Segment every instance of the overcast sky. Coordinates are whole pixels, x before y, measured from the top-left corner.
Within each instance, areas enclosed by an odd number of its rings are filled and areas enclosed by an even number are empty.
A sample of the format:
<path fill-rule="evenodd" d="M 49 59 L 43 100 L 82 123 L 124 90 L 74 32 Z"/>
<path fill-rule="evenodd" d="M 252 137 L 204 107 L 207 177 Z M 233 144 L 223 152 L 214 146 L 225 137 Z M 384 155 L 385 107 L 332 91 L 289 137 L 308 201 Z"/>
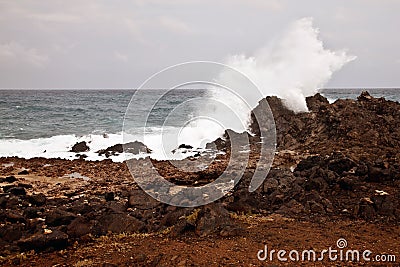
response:
<path fill-rule="evenodd" d="M 400 87 L 400 36 L 399 32 L 400 18 L 400 0 L 337 0 L 333 1 L 309 0 L 120 0 L 110 1 L 102 0 L 68 1 L 60 0 L 20 1 L 0 0 L 0 88 L 136 88 L 153 73 L 173 64 L 195 60 L 208 60 L 222 62 L 231 54 L 244 54 L 249 55 L 267 43 L 295 20 L 304 17 L 313 17 L 315 26 L 320 29 L 320 36 L 327 48 L 334 50 L 346 49 L 350 55 L 356 55 L 357 59 L 335 74 L 327 87 Z"/>

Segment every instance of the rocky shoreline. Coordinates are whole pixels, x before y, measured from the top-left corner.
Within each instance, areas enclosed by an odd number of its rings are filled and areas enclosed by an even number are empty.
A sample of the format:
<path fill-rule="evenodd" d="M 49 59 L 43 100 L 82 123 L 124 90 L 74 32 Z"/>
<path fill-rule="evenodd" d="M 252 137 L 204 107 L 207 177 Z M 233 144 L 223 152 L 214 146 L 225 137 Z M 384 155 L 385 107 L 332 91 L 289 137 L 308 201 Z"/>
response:
<path fill-rule="evenodd" d="M 258 124 L 254 121 L 249 128 L 255 135 L 250 135 L 251 149 L 249 162 L 242 178 L 232 191 L 216 202 L 199 208 L 180 208 L 167 205 L 154 200 L 142 191 L 134 181 L 125 163 L 117 163 L 110 160 L 96 161 L 51 159 L 36 158 L 24 159 L 14 157 L 0 158 L 0 226 L 1 264 L 29 264 L 17 256 L 32 251 L 44 255 L 71 250 L 76 243 L 89 244 L 104 236 L 123 234 L 142 235 L 156 235 L 171 241 L 189 237 L 222 240 L 249 236 L 251 223 L 242 217 L 255 216 L 259 218 L 281 218 L 281 225 L 297 222 L 316 224 L 330 222 L 359 222 L 371 225 L 383 225 L 389 229 L 399 229 L 400 213 L 400 128 L 400 103 L 374 98 L 365 92 L 355 100 L 339 100 L 331 104 L 319 94 L 306 99 L 310 112 L 304 113 L 295 113 L 286 108 L 280 99 L 271 96 L 261 101 L 255 112 L 263 107 L 263 101 L 268 101 L 275 119 L 277 139 L 277 151 L 270 171 L 262 186 L 252 193 L 248 191 L 249 184 L 259 161 L 260 131 Z M 181 185 L 198 186 L 212 182 L 224 171 L 229 161 L 230 144 L 228 135 L 223 139 L 216 140 L 215 147 L 223 151 L 206 170 L 190 173 L 181 172 L 167 162 L 151 160 L 158 172 L 169 181 Z M 131 265 L 158 265 L 155 256 L 151 258 L 137 259 Z M 117 147 L 100 153 L 111 153 L 122 150 Z M 134 160 L 134 165 L 140 166 L 146 159 Z M 200 155 L 192 160 L 201 160 Z M 364 233 L 371 236 L 376 233 Z"/>

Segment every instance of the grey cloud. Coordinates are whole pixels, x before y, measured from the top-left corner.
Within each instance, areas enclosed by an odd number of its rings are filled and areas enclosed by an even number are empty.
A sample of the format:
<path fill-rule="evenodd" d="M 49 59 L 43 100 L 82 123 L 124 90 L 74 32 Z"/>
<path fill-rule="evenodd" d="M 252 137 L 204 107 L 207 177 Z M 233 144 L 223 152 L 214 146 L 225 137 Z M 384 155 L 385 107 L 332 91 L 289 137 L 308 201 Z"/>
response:
<path fill-rule="evenodd" d="M 2 0 L 0 6 L 0 87 L 136 87 L 150 75 L 170 65 L 193 60 L 207 60 L 222 61 L 230 54 L 250 54 L 262 47 L 294 20 L 307 16 L 315 17 L 315 25 L 319 28 L 326 47 L 333 49 L 346 49 L 358 58 L 334 76 L 328 86 L 335 87 L 366 86 L 400 86 L 400 78 L 397 73 L 400 57 L 398 50 L 400 38 L 396 31 L 400 21 L 397 12 L 400 8 L 400 2 L 393 0 L 316 1 L 272 0 L 179 0 L 93 1 L 32 0 L 10 1 Z"/>

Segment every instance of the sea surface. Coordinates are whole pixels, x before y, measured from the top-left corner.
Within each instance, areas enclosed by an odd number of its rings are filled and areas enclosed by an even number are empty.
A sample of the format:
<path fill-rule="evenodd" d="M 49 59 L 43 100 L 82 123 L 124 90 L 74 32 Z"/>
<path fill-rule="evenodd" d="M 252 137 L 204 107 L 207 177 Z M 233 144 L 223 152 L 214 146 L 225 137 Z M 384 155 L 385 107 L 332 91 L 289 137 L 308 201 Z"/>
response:
<path fill-rule="evenodd" d="M 0 90 L 0 156 L 16 156 L 28 158 L 34 157 L 61 158 L 73 159 L 76 155 L 69 151 L 76 142 L 83 141 L 88 142 L 91 149 L 87 154 L 89 160 L 103 160 L 95 151 L 123 142 L 122 136 L 123 124 L 126 109 L 136 90 Z M 147 132 L 155 138 L 160 136 L 167 129 L 182 126 L 189 120 L 196 116 L 196 111 L 200 108 L 193 104 L 187 107 L 172 120 L 166 120 L 171 111 L 177 106 L 191 99 L 207 96 L 208 90 L 192 89 L 180 89 L 169 92 L 155 104 L 150 115 L 144 112 L 146 105 L 153 105 L 151 97 L 154 91 L 148 90 L 142 96 L 142 102 L 135 107 L 135 116 L 148 116 L 147 123 Z M 364 89 L 323 89 L 319 91 L 332 102 L 340 98 L 356 99 Z M 385 98 L 394 101 L 400 101 L 400 89 L 388 88 L 367 89 L 372 96 Z M 131 138 L 141 141 L 141 132 L 143 125 L 138 125 L 137 138 Z M 114 156 L 113 160 L 120 161 L 125 159 L 122 155 Z M 155 144 L 145 144 L 154 150 L 158 150 Z"/>

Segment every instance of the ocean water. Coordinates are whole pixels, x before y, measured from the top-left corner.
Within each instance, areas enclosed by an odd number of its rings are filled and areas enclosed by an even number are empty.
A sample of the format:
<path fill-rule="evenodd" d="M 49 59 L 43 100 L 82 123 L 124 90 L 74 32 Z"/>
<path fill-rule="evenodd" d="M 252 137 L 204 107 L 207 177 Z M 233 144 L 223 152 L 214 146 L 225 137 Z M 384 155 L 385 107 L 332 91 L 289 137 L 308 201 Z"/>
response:
<path fill-rule="evenodd" d="M 131 90 L 0 90 L 0 156 L 16 156 L 28 158 L 37 157 L 74 159 L 77 155 L 69 151 L 76 142 L 85 141 L 89 144 L 90 151 L 86 153 L 88 160 L 100 160 L 105 158 L 94 152 L 118 143 L 123 143 L 122 133 L 124 116 L 128 105 L 135 91 Z M 135 109 L 135 116 L 148 116 L 146 132 L 151 136 L 145 140 L 155 140 L 145 144 L 154 151 L 151 157 L 162 158 L 156 140 L 169 129 L 180 127 L 196 116 L 196 112 L 201 108 L 192 101 L 192 105 L 187 106 L 172 120 L 166 120 L 171 111 L 177 106 L 191 99 L 207 96 L 208 90 L 192 89 L 182 89 L 171 91 L 158 101 L 150 114 L 144 114 L 144 108 L 151 103 L 152 90 L 148 90 L 143 96 L 143 101 Z M 332 102 L 339 98 L 346 98 L 355 99 L 364 89 L 323 89 L 319 91 Z M 400 101 L 400 89 L 369 89 L 370 94 L 376 97 L 384 97 L 389 100 Z M 142 125 L 137 125 L 138 132 L 132 131 L 129 139 L 141 141 Z M 125 159 L 125 154 L 112 157 L 113 161 L 121 161 Z M 140 157 L 144 155 L 130 157 Z"/>
<path fill-rule="evenodd" d="M 94 152 L 119 143 L 123 143 L 122 130 L 126 109 L 135 91 L 131 90 L 0 90 L 0 156 L 16 156 L 28 158 L 37 157 L 53 158 L 58 157 L 70 159 L 74 159 L 76 155 L 69 151 L 76 142 L 85 141 L 89 143 L 90 151 L 86 153 L 89 160 L 98 160 L 105 159 Z M 143 110 L 146 105 L 153 104 L 151 97 L 154 91 L 150 90 L 144 94 L 140 105 L 135 108 L 135 115 L 140 117 L 148 115 L 146 130 L 150 140 L 157 139 L 163 131 L 184 125 L 187 120 L 191 119 L 199 108 L 194 105 L 186 106 L 181 113 L 172 120 L 165 120 L 173 108 L 193 98 L 203 97 L 208 91 L 196 89 L 181 89 L 168 92 L 155 104 L 150 114 L 145 114 Z M 129 139 L 141 141 L 141 132 L 143 125 L 138 125 L 137 139 L 133 135 Z M 113 157 L 113 161 L 120 161 L 125 159 L 122 155 Z M 147 144 L 150 148 L 157 151 L 157 147 Z"/>
<path fill-rule="evenodd" d="M 331 88 L 329 89 L 322 89 L 318 91 L 324 96 L 331 102 L 333 102 L 338 99 L 356 99 L 364 91 L 368 91 L 371 96 L 378 98 L 383 96 L 387 100 L 395 101 L 400 102 L 400 88 L 371 88 L 365 89 L 361 88 L 343 89 L 339 88 L 335 89 Z"/>

